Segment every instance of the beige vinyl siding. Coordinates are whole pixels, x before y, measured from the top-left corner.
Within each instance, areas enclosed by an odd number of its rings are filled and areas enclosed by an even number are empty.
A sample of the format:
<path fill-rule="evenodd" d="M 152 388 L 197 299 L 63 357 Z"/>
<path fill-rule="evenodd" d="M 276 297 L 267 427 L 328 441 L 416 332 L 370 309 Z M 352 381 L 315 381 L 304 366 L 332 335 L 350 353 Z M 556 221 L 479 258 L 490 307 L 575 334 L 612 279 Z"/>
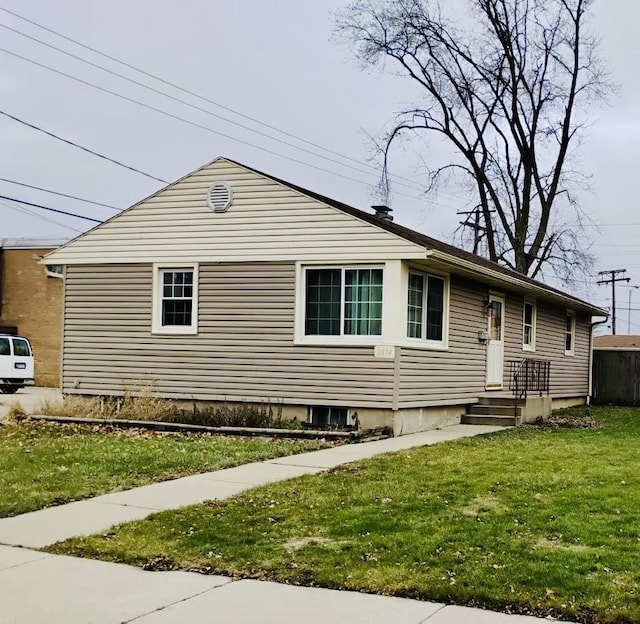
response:
<path fill-rule="evenodd" d="M 229 264 L 199 264 L 199 335 L 151 335 L 152 294 L 152 264 L 71 266 L 67 267 L 65 306 L 65 333 L 63 359 L 63 391 L 75 393 L 111 395 L 146 386 L 161 395 L 186 399 L 242 401 L 280 401 L 290 404 L 312 404 L 391 408 L 393 396 L 394 362 L 375 359 L 373 346 L 343 347 L 302 346 L 293 344 L 295 272 L 294 263 L 233 263 Z"/>
<path fill-rule="evenodd" d="M 565 328 L 567 308 L 538 300 L 536 304 L 537 310 L 535 352 L 522 351 L 522 321 L 524 297 L 516 294 L 508 294 L 506 305 L 505 330 L 505 386 L 508 382 L 508 360 L 525 358 L 547 360 L 551 361 L 550 378 L 550 395 L 556 398 L 565 397 L 586 396 L 589 391 L 589 382 L 590 318 L 576 314 L 576 326 L 574 355 L 565 355 Z"/>
<path fill-rule="evenodd" d="M 452 276 L 451 281 L 449 335 L 449 350 L 442 351 L 402 348 L 400 354 L 399 397 L 398 408 L 408 408 L 469 402 L 486 393 L 486 347 L 478 341 L 478 331 L 488 328 L 485 304 L 489 291 L 500 292 L 491 287 Z M 509 360 L 520 360 L 526 358 L 550 360 L 551 364 L 550 393 L 555 398 L 583 396 L 588 395 L 589 345 L 589 317 L 576 315 L 575 355 L 565 355 L 565 320 L 566 308 L 537 300 L 536 352 L 522 351 L 522 320 L 524 295 L 503 292 L 505 296 L 504 357 L 504 379 L 503 392 L 509 392 Z"/>
<path fill-rule="evenodd" d="M 59 249 L 47 258 L 48 263 L 67 264 L 162 262 L 267 261 L 382 261 L 386 259 L 424 258 L 427 252 L 424 248 L 309 197 L 224 159 L 218 159 Z M 233 192 L 233 203 L 226 213 L 214 213 L 207 205 L 208 188 L 214 180 L 228 182 Z"/>
<path fill-rule="evenodd" d="M 402 348 L 400 358 L 399 408 L 406 408 L 443 405 L 469 402 L 485 392 L 486 364 L 486 347 L 478 341 L 478 331 L 486 329 L 487 321 L 484 302 L 487 296 L 488 288 L 452 275 L 450 287 L 449 326 L 449 349 L 444 351 Z"/>

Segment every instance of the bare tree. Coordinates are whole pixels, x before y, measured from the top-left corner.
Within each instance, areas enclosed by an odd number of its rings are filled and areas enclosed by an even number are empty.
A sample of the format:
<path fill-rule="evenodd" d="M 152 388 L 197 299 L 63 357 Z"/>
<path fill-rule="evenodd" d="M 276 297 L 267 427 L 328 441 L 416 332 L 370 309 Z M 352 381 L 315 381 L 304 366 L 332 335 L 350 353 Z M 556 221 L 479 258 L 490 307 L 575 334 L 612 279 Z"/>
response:
<path fill-rule="evenodd" d="M 392 144 L 403 135 L 425 131 L 445 137 L 460 157 L 428 170 L 427 190 L 433 189 L 451 173 L 471 189 L 481 210 L 489 257 L 534 278 L 547 269 L 566 280 L 590 258 L 582 243 L 580 224 L 584 217 L 573 194 L 577 186 L 585 185 L 587 177 L 571 166 L 571 159 L 588 123 L 588 108 L 594 100 L 602 98 L 610 87 L 608 76 L 597 56 L 597 41 L 586 29 L 585 23 L 594 0 L 465 0 L 468 11 L 456 21 L 447 18 L 436 0 L 358 0 L 337 18 L 338 37 L 354 45 L 356 56 L 367 66 L 389 59 L 417 84 L 424 99 L 418 105 L 399 113 L 393 130 L 385 138 L 383 147 L 385 180 Z"/>

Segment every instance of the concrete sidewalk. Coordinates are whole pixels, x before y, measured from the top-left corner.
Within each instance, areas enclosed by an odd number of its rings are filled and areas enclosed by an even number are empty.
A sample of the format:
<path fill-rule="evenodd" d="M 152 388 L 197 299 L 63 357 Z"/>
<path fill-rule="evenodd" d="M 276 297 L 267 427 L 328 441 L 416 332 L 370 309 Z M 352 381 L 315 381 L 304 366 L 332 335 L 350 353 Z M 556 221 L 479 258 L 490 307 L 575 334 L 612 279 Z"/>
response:
<path fill-rule="evenodd" d="M 507 615 L 488 611 L 398 598 L 316 588 L 307 588 L 253 580 L 241 580 L 183 572 L 148 572 L 124 565 L 45 554 L 20 548 L 0 546 L 0 624 L 120 624 L 134 621 L 140 624 L 209 624 L 213 622 L 228 624 L 280 624 L 294 622 L 313 624 L 540 624 L 548 621 L 532 617 Z"/>
<path fill-rule="evenodd" d="M 371 442 L 346 445 L 260 462 L 242 465 L 237 467 L 163 482 L 42 510 L 10 518 L 0 519 L 0 544 L 38 548 L 72 537 L 103 531 L 116 524 L 143 518 L 155 512 L 200 503 L 209 500 L 229 498 L 246 489 L 307 474 L 314 474 L 350 462 L 384 453 L 497 431 L 502 428 L 491 426 L 455 425 L 446 428 Z"/>
<path fill-rule="evenodd" d="M 117 523 L 142 518 L 157 511 L 215 499 L 224 499 L 249 488 L 306 474 L 314 474 L 342 464 L 376 455 L 501 430 L 497 427 L 457 425 L 452 427 L 373 442 L 337 447 L 174 480 L 0 520 L 0 564 L 0 624 L 48 624 L 53 621 L 68 624 L 117 624 L 135 621 L 143 624 L 223 622 L 227 624 L 280 624 L 284 622 L 366 624 L 534 624 L 549 621 L 525 616 L 513 616 L 463 607 L 352 592 L 290 586 L 268 582 L 202 575 L 186 572 L 148 572 L 129 566 L 41 553 L 26 548 L 38 548 L 69 537 L 103 531 Z"/>
<path fill-rule="evenodd" d="M 58 402 L 62 396 L 59 389 L 33 386 L 26 386 L 14 394 L 0 394 L 0 424 L 4 420 L 13 405 L 18 404 L 25 410 L 30 412 L 40 406 L 44 401 Z"/>

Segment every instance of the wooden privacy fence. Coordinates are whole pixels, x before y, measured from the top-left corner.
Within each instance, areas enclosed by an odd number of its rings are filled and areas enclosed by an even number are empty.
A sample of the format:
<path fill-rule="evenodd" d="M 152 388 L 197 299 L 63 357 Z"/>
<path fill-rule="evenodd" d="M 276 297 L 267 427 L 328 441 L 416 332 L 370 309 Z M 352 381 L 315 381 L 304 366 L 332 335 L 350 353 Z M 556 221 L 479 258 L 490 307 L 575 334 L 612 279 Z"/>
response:
<path fill-rule="evenodd" d="M 640 405 L 640 350 L 594 350 L 593 355 L 593 403 L 602 405 L 606 404 L 635 406 Z"/>

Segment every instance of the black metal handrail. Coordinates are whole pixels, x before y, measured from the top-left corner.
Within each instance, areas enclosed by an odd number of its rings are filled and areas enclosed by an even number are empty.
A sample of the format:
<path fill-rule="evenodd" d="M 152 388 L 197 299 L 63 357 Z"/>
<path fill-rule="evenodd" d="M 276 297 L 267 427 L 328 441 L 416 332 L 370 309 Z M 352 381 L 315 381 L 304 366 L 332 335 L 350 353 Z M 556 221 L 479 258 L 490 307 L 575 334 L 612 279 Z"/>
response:
<path fill-rule="evenodd" d="M 550 361 L 533 359 L 524 359 L 520 360 L 509 360 L 509 390 L 513 392 L 516 399 L 526 399 L 530 392 L 537 392 L 541 397 L 545 393 L 549 396 L 550 388 Z"/>

